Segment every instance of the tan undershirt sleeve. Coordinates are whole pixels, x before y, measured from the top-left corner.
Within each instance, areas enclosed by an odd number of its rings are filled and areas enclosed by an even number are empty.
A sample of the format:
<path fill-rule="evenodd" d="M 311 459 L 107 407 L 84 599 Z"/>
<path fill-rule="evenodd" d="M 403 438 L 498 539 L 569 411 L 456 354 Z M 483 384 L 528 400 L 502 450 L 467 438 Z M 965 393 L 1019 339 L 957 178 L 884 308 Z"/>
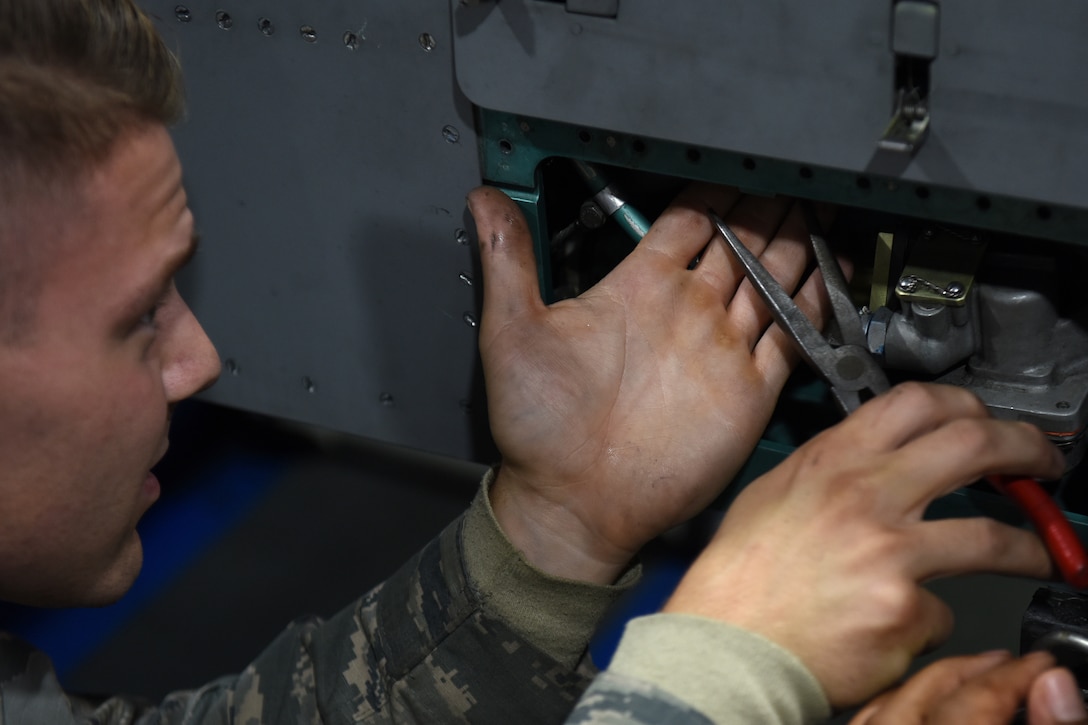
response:
<path fill-rule="evenodd" d="M 832 712 L 819 682 L 793 654 L 762 636 L 716 620 L 683 614 L 655 614 L 634 619 L 629 622 L 608 671 L 653 683 L 691 705 L 718 724 L 760 723 L 797 725 L 824 722 Z"/>
<path fill-rule="evenodd" d="M 485 475 L 480 489 L 466 514 L 463 535 L 465 565 L 470 584 L 487 610 L 504 621 L 534 645 L 568 667 L 574 668 L 584 656 L 589 641 L 602 617 L 619 596 L 637 582 L 642 570 L 637 566 L 630 568 L 615 585 L 605 586 L 554 577 L 530 565 L 502 532 L 491 508 L 487 492 L 494 478 L 493 469 Z"/>

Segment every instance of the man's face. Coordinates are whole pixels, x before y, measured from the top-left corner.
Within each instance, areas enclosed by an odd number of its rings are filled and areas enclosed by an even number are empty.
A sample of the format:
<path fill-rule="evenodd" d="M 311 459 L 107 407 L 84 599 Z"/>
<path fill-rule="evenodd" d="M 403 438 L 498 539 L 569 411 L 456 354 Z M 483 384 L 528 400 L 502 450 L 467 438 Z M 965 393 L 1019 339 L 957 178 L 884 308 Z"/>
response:
<path fill-rule="evenodd" d="M 159 484 L 149 471 L 167 450 L 169 417 L 174 404 L 214 382 L 220 366 L 213 346 L 173 285 L 173 275 L 194 251 L 193 221 L 181 182 L 181 168 L 167 130 L 155 124 L 126 134 L 107 161 L 88 178 L 70 208 L 56 208 L 52 213 L 68 216 L 60 242 L 50 247 L 31 329 L 25 341 L 0 349 L 0 599 L 40 605 L 92 605 L 113 602 L 128 589 L 142 565 L 142 548 L 134 526 L 159 494 Z"/>

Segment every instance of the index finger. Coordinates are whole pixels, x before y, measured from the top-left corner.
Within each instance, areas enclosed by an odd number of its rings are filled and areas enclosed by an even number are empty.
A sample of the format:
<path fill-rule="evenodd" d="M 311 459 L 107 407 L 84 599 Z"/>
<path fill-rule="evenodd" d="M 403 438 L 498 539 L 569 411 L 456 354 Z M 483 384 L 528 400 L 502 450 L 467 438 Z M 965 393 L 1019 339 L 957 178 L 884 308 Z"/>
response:
<path fill-rule="evenodd" d="M 909 680 L 874 713 L 866 725 L 928 723 L 1006 723 L 1025 699 L 1032 683 L 1038 675 L 1053 665 L 1053 660 L 1048 654 L 1038 658 L 1032 655 L 1014 661 L 1008 652 L 993 652 L 978 655 L 953 657 L 940 660 L 924 669 Z"/>

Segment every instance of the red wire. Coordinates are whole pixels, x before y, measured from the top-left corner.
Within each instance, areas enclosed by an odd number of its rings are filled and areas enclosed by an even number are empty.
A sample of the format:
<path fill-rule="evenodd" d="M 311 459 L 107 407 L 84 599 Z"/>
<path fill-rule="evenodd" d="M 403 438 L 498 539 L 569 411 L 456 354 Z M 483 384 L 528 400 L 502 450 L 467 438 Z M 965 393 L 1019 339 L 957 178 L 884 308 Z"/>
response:
<path fill-rule="evenodd" d="M 1009 476 L 990 476 L 986 478 L 995 489 L 1011 498 L 1026 514 L 1046 546 L 1065 581 L 1076 588 L 1088 588 L 1088 554 L 1068 519 L 1038 482 L 1029 478 L 1016 478 Z"/>

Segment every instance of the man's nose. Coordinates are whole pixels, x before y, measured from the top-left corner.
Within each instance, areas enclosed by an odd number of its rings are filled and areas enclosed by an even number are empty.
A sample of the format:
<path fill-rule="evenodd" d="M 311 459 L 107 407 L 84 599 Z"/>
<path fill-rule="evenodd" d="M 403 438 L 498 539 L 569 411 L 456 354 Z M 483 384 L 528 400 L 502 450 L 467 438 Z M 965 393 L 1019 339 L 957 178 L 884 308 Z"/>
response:
<path fill-rule="evenodd" d="M 176 310 L 164 351 L 162 374 L 168 402 L 177 403 L 209 387 L 218 379 L 221 369 L 220 360 L 213 344 L 196 318 L 179 295 L 173 302 L 181 307 Z"/>

